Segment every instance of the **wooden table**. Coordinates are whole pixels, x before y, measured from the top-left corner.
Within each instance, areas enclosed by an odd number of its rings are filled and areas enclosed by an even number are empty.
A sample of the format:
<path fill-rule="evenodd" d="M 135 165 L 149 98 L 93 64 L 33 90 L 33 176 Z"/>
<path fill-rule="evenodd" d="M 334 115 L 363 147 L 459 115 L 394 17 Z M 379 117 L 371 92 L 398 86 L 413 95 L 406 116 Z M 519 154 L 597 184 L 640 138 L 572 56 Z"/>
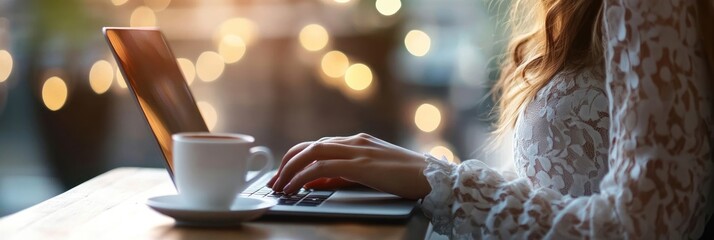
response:
<path fill-rule="evenodd" d="M 165 169 L 135 168 L 118 168 L 103 174 L 51 199 L 9 216 L 0 219 L 0 239 L 174 239 L 424 239 L 428 229 L 428 221 L 418 209 L 408 221 L 388 222 L 362 221 L 343 219 L 304 220 L 295 218 L 289 219 L 261 219 L 230 228 L 187 228 L 174 226 L 174 220 L 152 210 L 143 203 L 148 197 L 177 193 Z"/>

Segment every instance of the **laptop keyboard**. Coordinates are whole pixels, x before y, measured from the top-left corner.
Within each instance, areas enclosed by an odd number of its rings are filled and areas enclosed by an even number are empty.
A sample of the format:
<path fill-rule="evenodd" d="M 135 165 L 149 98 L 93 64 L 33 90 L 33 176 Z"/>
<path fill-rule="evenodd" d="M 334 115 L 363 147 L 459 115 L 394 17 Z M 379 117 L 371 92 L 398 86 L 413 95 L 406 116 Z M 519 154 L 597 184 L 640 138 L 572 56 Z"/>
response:
<path fill-rule="evenodd" d="M 318 206 L 321 204 L 335 192 L 333 191 L 317 190 L 301 189 L 298 193 L 291 195 L 287 195 L 280 193 L 275 192 L 271 189 L 265 186 L 254 188 L 251 186 L 240 194 L 241 197 L 251 197 L 272 198 L 278 200 L 278 205 L 303 206 Z"/>

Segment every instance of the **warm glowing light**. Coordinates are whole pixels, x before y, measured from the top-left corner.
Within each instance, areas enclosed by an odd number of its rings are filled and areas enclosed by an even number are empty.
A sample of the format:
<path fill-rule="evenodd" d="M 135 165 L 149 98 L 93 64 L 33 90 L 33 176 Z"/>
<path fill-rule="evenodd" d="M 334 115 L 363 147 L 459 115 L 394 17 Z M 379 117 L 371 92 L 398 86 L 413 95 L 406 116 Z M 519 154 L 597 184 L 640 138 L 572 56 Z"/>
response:
<path fill-rule="evenodd" d="M 385 16 L 390 16 L 398 12 L 402 5 L 401 1 L 399 0 L 376 0 L 375 5 L 379 13 Z"/>
<path fill-rule="evenodd" d="M 429 152 L 429 154 L 439 159 L 443 158 L 444 157 L 450 162 L 454 162 L 454 155 L 452 151 L 446 147 L 444 146 L 434 146 Z"/>
<path fill-rule="evenodd" d="M 117 84 L 123 89 L 127 88 L 127 85 L 125 80 L 121 72 L 117 66 L 116 71 L 116 76 Z"/>
<path fill-rule="evenodd" d="M 244 41 L 238 36 L 234 35 L 225 35 L 222 39 L 219 45 L 218 50 L 219 54 L 224 58 L 225 63 L 234 63 L 238 61 L 242 58 L 245 53 L 246 49 L 246 45 Z"/>
<path fill-rule="evenodd" d="M 52 111 L 56 111 L 62 108 L 66 101 L 68 93 L 66 83 L 59 77 L 54 76 L 47 79 L 44 83 L 42 89 L 42 99 L 46 107 Z"/>
<path fill-rule="evenodd" d="M 316 24 L 310 24 L 304 27 L 303 27 L 299 34 L 299 39 L 301 44 L 306 50 L 311 51 L 317 51 L 323 49 L 327 44 L 329 40 L 329 35 L 325 28 L 320 25 Z"/>
<path fill-rule="evenodd" d="M 222 40 L 227 36 L 231 35 L 238 36 L 243 41 L 245 45 L 248 45 L 254 41 L 257 36 L 258 31 L 257 25 L 252 21 L 248 19 L 244 18 L 234 18 L 224 21 L 220 26 L 217 31 L 215 36 L 216 40 Z"/>
<path fill-rule="evenodd" d="M 111 0 L 112 4 L 116 6 L 119 6 L 124 4 L 129 1 L 127 0 Z"/>
<path fill-rule="evenodd" d="M 161 11 L 166 9 L 169 5 L 171 1 L 172 0 L 144 0 L 145 4 L 149 7 L 155 11 Z"/>
<path fill-rule="evenodd" d="M 422 131 L 427 132 L 431 132 L 435 130 L 439 127 L 441 120 L 441 114 L 438 108 L 430 104 L 424 103 L 417 108 L 415 115 L 415 123 L 418 128 Z"/>
<path fill-rule="evenodd" d="M 426 55 L 429 52 L 431 44 L 431 38 L 424 32 L 420 30 L 411 30 L 406 36 L 404 42 L 407 49 L 412 55 L 419 57 Z"/>
<path fill-rule="evenodd" d="M 177 61 L 185 79 L 189 85 L 194 81 L 196 74 L 196 72 L 194 64 L 189 59 L 183 58 L 177 58 Z"/>
<path fill-rule="evenodd" d="M 209 130 L 213 130 L 217 124 L 218 120 L 218 116 L 217 112 L 213 106 L 209 103 L 204 101 L 198 101 L 197 105 L 202 116 Z"/>
<path fill-rule="evenodd" d="M 220 77 L 224 70 L 225 66 L 223 57 L 217 53 L 211 51 L 208 51 L 201 53 L 196 62 L 196 71 L 197 75 L 201 80 L 205 82 L 209 82 L 214 81 Z"/>
<path fill-rule="evenodd" d="M 130 26 L 133 27 L 140 27 L 155 26 L 156 24 L 156 17 L 154 12 L 151 8 L 144 6 L 140 6 L 135 9 L 132 13 L 130 17 Z"/>
<path fill-rule="evenodd" d="M 350 2 L 350 0 L 333 0 L 337 3 L 346 3 Z"/>
<path fill-rule="evenodd" d="M 361 63 L 357 63 L 352 65 L 348 67 L 345 73 L 345 82 L 349 88 L 359 91 L 363 90 L 369 87 L 372 82 L 373 78 L 372 72 L 369 67 Z"/>
<path fill-rule="evenodd" d="M 321 61 L 321 67 L 324 73 L 328 76 L 334 78 L 338 78 L 344 76 L 345 72 L 349 66 L 349 61 L 347 56 L 343 53 L 339 51 L 330 51 L 324 55 Z"/>
<path fill-rule="evenodd" d="M 0 82 L 3 82 L 7 80 L 12 71 L 13 65 L 13 60 L 11 55 L 8 51 L 4 50 L 0 50 Z"/>
<path fill-rule="evenodd" d="M 106 92 L 111 86 L 114 77 L 114 73 L 112 65 L 107 61 L 103 60 L 99 60 L 93 64 L 90 70 L 89 75 L 89 80 L 90 86 L 94 92 L 98 94 L 102 94 Z"/>

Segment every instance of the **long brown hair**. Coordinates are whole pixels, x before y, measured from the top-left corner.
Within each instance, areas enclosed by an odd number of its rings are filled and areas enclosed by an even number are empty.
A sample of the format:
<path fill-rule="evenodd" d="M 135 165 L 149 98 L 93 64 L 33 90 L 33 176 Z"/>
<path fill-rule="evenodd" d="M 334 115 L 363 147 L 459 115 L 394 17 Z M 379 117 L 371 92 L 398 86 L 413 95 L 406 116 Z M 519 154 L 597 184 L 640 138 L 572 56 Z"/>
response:
<path fill-rule="evenodd" d="M 502 72 L 498 81 L 495 86 L 499 115 L 496 131 L 497 136 L 514 126 L 519 112 L 552 77 L 559 72 L 566 70 L 576 70 L 602 62 L 602 34 L 600 21 L 603 0 L 574 1 L 568 0 L 520 0 L 514 2 L 511 8 L 510 17 L 512 34 L 505 60 L 502 65 Z"/>
<path fill-rule="evenodd" d="M 495 135 L 499 137 L 514 126 L 521 110 L 535 97 L 536 93 L 558 73 L 564 71 L 576 71 L 589 66 L 598 66 L 604 68 L 602 20 L 603 0 L 517 0 L 512 3 L 510 14 L 511 38 L 502 66 L 501 75 L 494 88 L 498 114 Z M 707 56 L 710 69 L 714 69 L 714 29 L 703 26 L 705 22 L 711 22 L 714 11 L 714 4 L 709 0 L 699 0 L 697 4 L 698 30 Z M 714 84 L 710 84 L 710 89 L 714 90 Z"/>

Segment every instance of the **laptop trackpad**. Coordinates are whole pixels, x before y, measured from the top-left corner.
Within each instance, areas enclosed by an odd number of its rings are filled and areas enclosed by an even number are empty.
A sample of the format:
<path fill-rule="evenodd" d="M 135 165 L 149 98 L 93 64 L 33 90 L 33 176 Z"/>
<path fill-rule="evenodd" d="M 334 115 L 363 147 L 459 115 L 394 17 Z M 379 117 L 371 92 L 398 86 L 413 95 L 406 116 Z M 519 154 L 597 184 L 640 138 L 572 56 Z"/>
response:
<path fill-rule="evenodd" d="M 341 207 L 352 208 L 356 206 L 369 206 L 370 208 L 381 209 L 390 209 L 394 210 L 396 208 L 410 208 L 414 206 L 416 202 L 415 200 L 404 199 L 398 196 L 369 189 L 341 189 L 337 191 L 323 203 L 323 207 L 334 207 L 338 208 Z"/>
<path fill-rule="evenodd" d="M 395 200 L 401 200 L 402 198 L 392 194 L 380 192 L 374 190 L 368 189 L 341 189 L 335 192 L 328 200 L 329 203 L 334 204 L 347 204 L 352 205 L 356 203 L 365 204 L 382 204 L 392 202 Z"/>

